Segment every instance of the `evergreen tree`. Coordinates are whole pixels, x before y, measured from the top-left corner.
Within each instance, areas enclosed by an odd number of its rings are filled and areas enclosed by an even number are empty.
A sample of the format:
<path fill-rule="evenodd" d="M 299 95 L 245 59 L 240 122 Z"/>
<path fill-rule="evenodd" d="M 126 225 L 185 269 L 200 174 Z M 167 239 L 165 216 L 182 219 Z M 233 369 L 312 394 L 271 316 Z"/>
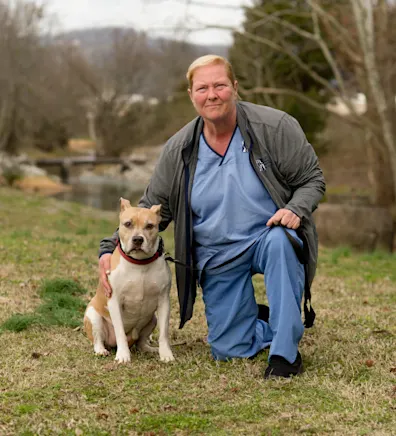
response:
<path fill-rule="evenodd" d="M 328 81 L 333 79 L 331 70 L 321 50 L 315 41 L 305 38 L 293 30 L 279 23 L 277 18 L 297 27 L 303 31 L 312 32 L 313 28 L 312 18 L 305 0 L 266 0 L 254 6 L 245 10 L 245 20 L 242 32 L 234 34 L 234 43 L 230 50 L 229 58 L 233 66 L 240 85 L 240 94 L 245 99 L 260 104 L 265 104 L 285 111 L 296 118 L 302 126 L 310 142 L 320 151 L 323 146 L 318 136 L 325 124 L 327 113 L 314 108 L 295 96 L 284 94 L 279 95 L 270 93 L 249 93 L 249 90 L 260 88 L 287 89 L 303 93 L 319 103 L 325 104 L 329 97 L 328 93 L 305 71 L 299 67 L 295 61 L 286 53 L 290 51 L 297 56 L 316 73 Z M 264 43 L 264 39 L 269 43 Z"/>

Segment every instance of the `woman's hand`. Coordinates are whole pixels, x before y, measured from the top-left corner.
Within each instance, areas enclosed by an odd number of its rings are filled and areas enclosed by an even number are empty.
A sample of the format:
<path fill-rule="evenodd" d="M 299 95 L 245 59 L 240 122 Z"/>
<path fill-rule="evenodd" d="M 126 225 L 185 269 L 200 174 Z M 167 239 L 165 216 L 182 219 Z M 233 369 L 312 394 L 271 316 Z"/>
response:
<path fill-rule="evenodd" d="M 105 294 L 107 298 L 110 298 L 112 294 L 112 289 L 110 284 L 108 280 L 108 276 L 110 275 L 111 271 L 111 253 L 105 253 L 100 257 L 99 262 L 99 274 L 100 282 L 103 287 Z"/>
<path fill-rule="evenodd" d="M 295 214 L 291 210 L 285 209 L 279 209 L 268 221 L 266 224 L 268 226 L 277 225 L 281 225 L 287 228 L 293 229 L 295 230 L 299 227 L 301 223 L 301 219 Z"/>

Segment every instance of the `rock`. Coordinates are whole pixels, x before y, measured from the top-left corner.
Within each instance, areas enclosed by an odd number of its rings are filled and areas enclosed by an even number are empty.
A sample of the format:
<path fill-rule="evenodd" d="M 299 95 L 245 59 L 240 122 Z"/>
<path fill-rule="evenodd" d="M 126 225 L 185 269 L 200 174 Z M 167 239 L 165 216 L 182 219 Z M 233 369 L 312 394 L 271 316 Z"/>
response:
<path fill-rule="evenodd" d="M 359 250 L 370 251 L 380 250 L 392 251 L 393 241 L 393 221 L 391 213 L 388 209 L 384 208 L 368 206 L 354 206 L 346 204 L 327 204 L 325 203 L 320 205 L 318 209 L 314 214 L 314 218 L 316 223 L 320 244 L 326 246 L 349 246 Z"/>
<path fill-rule="evenodd" d="M 9 155 L 5 153 L 0 153 L 0 175 L 13 172 L 18 175 L 19 178 L 23 177 L 27 177 L 46 176 L 47 172 L 39 167 L 32 165 L 29 161 L 28 157 L 24 154 L 13 156 Z"/>
<path fill-rule="evenodd" d="M 67 191 L 71 189 L 71 187 L 57 182 L 48 177 L 44 176 L 29 176 L 15 182 L 15 186 L 22 190 L 26 192 L 34 192 L 45 195 L 52 195 L 61 192 Z"/>
<path fill-rule="evenodd" d="M 38 167 L 31 165 L 26 164 L 22 164 L 21 166 L 20 164 L 20 168 L 24 177 L 28 177 L 45 176 L 47 175 L 47 172 L 44 170 Z"/>

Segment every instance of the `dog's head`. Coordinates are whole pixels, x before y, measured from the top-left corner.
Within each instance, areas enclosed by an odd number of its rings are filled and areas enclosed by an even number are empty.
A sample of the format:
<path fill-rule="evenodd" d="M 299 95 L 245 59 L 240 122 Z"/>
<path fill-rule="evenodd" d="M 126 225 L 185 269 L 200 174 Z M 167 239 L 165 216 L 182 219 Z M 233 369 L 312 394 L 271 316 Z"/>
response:
<path fill-rule="evenodd" d="M 162 205 L 154 205 L 149 209 L 136 207 L 132 207 L 128 200 L 120 198 L 120 213 L 119 236 L 121 247 L 126 254 L 137 259 L 143 259 L 148 258 L 154 255 L 158 248 L 158 240 L 159 224 L 161 220 L 160 210 Z"/>

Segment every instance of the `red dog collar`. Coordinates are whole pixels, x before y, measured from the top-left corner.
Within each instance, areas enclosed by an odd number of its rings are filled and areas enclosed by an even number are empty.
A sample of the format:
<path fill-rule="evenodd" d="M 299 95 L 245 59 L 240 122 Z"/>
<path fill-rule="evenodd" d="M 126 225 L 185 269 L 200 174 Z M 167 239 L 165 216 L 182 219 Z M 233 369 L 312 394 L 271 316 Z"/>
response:
<path fill-rule="evenodd" d="M 158 249 L 155 254 L 151 257 L 146 259 L 136 259 L 131 256 L 127 255 L 122 249 L 120 242 L 118 241 L 117 247 L 122 257 L 128 261 L 128 262 L 139 265 L 146 265 L 151 263 L 155 261 L 160 256 L 163 254 L 163 242 L 161 236 Z"/>

